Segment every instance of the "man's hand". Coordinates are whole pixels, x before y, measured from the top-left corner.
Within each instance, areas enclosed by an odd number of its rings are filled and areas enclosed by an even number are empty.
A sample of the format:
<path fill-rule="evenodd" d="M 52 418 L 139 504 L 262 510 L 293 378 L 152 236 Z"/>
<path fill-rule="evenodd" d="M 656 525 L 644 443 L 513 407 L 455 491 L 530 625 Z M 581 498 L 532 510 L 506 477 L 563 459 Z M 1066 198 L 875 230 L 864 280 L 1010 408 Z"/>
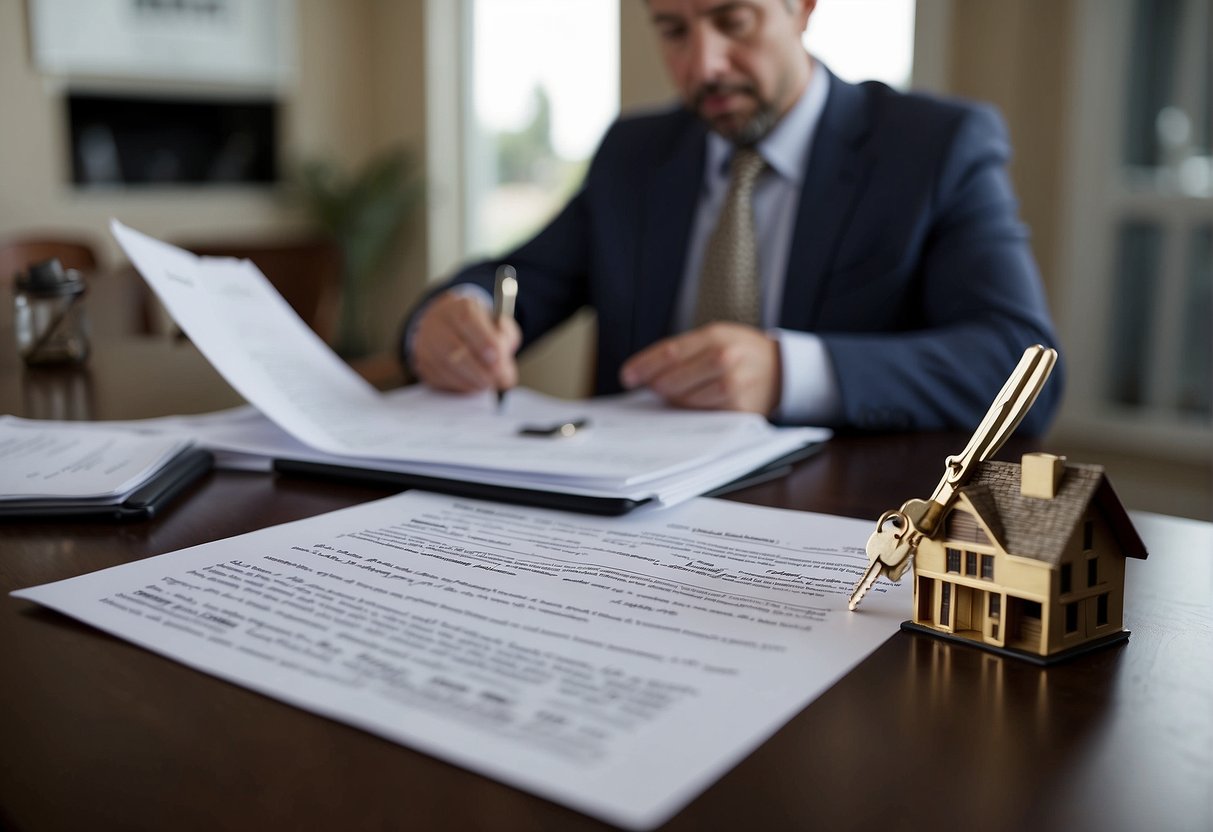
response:
<path fill-rule="evenodd" d="M 472 392 L 487 389 L 508 390 L 517 383 L 517 367 L 514 356 L 520 344 L 521 334 L 515 320 L 509 319 L 497 322 L 480 299 L 448 291 L 433 299 L 417 323 L 412 346 L 412 364 L 421 380 L 438 389 L 456 392 Z"/>
<path fill-rule="evenodd" d="M 781 389 L 781 362 L 778 342 L 759 330 L 739 324 L 718 322 L 658 342 L 631 357 L 621 369 L 621 381 L 627 389 L 647 386 L 673 405 L 691 408 L 747 411 L 770 415 L 779 404 Z"/>

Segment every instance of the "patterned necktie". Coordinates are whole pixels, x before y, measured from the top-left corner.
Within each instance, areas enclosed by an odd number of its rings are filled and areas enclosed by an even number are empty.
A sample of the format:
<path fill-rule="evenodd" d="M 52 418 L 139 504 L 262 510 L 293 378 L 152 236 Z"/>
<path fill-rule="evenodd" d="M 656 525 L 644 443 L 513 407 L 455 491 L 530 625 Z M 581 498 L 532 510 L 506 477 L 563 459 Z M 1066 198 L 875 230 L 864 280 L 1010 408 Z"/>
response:
<path fill-rule="evenodd" d="M 694 322 L 697 326 L 713 321 L 732 321 L 755 326 L 761 324 L 760 291 L 757 245 L 754 224 L 752 196 L 756 179 L 767 164 L 754 148 L 744 147 L 736 149 L 730 164 L 730 185 L 717 225 L 709 238 L 705 249 Z"/>

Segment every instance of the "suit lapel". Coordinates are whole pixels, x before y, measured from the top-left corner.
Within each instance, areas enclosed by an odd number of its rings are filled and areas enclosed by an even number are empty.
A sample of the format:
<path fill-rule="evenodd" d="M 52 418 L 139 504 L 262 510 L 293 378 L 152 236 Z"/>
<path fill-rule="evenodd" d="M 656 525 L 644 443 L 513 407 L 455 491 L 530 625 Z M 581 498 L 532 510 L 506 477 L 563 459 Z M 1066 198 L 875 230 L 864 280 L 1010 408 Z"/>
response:
<path fill-rule="evenodd" d="M 705 152 L 706 129 L 688 116 L 686 129 L 682 129 L 670 145 L 669 153 L 658 163 L 645 198 L 643 232 L 635 298 L 631 352 L 635 351 L 667 335 L 684 269 L 689 237 L 701 186 Z"/>
<path fill-rule="evenodd" d="M 787 269 L 780 315 L 780 327 L 810 332 L 814 329 L 827 274 L 843 232 L 864 187 L 871 162 L 862 152 L 862 141 L 869 127 L 862 88 L 841 81 L 830 73 L 830 91 L 814 140 L 802 188 Z"/>

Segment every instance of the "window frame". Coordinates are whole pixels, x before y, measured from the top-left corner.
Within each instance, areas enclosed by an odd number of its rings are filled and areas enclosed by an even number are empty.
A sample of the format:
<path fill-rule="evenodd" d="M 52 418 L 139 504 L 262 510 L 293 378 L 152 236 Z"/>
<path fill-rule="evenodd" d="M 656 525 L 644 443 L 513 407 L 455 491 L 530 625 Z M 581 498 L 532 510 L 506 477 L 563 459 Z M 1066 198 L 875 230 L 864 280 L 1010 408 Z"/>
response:
<path fill-rule="evenodd" d="M 472 0 L 425 0 L 425 54 L 427 217 L 427 274 L 432 282 L 443 279 L 470 258 L 485 253 L 476 251 L 471 204 L 473 193 L 483 177 L 483 171 L 471 169 L 470 156 L 476 143 L 476 126 L 472 111 L 474 77 L 470 62 L 473 51 Z"/>
<path fill-rule="evenodd" d="M 470 80 L 465 61 L 469 49 L 468 0 L 425 0 L 425 53 L 427 217 L 427 273 L 432 281 L 441 279 L 464 261 L 467 229 L 464 161 L 466 150 L 465 108 L 470 91 Z"/>
<path fill-rule="evenodd" d="M 1077 441 L 1093 441 L 1175 460 L 1191 460 L 1193 453 L 1213 454 L 1213 421 L 1186 415 L 1164 402 L 1174 401 L 1180 380 L 1179 348 L 1182 328 L 1168 323 L 1183 310 L 1188 248 L 1195 230 L 1213 221 L 1213 198 L 1139 188 L 1120 175 L 1127 102 L 1122 92 L 1129 65 L 1129 34 L 1133 9 L 1131 0 L 1079 0 L 1074 34 L 1074 86 L 1067 171 L 1064 245 L 1060 272 L 1068 277 L 1058 315 L 1068 364 L 1067 396 L 1057 429 L 1058 435 Z M 1150 322 L 1147 403 L 1141 407 L 1115 404 L 1105 394 L 1111 356 L 1107 348 L 1114 319 L 1115 237 L 1122 221 L 1158 222 L 1166 236 L 1160 257 L 1158 301 Z"/>

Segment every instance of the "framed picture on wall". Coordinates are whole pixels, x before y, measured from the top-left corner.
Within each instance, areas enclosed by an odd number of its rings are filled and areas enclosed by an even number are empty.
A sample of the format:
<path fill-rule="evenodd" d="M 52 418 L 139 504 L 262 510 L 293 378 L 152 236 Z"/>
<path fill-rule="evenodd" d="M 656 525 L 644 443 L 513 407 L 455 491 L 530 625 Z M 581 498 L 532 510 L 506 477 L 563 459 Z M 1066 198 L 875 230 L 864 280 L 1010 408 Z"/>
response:
<path fill-rule="evenodd" d="M 295 62 L 295 0 L 29 0 L 30 39 L 34 63 L 43 72 L 74 77 L 104 77 L 223 83 L 277 87 L 291 80 Z"/>

